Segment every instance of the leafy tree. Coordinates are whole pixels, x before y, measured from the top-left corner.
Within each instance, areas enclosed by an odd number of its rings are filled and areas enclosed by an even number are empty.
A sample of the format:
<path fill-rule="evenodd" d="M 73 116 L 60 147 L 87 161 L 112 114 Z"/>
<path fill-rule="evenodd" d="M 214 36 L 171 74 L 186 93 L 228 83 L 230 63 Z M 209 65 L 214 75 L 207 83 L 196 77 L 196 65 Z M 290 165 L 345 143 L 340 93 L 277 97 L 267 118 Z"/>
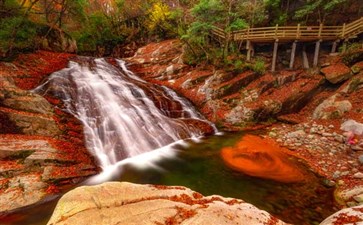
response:
<path fill-rule="evenodd" d="M 295 16 L 296 19 L 301 19 L 305 18 L 306 22 L 308 20 L 310 15 L 315 14 L 313 15 L 318 15 L 318 20 L 323 23 L 328 15 L 335 9 L 343 4 L 348 2 L 348 0 L 305 0 L 305 4 L 298 10 L 296 11 Z"/>
<path fill-rule="evenodd" d="M 34 24 L 30 21 L 28 17 L 31 11 L 36 4 L 40 0 L 24 0 L 20 3 L 15 0 L 1 0 L 2 9 L 4 9 L 0 11 L 1 16 L 0 19 L 0 27 L 2 28 L 0 31 L 0 53 L 2 57 L 8 57 L 13 55 L 15 49 L 27 48 L 31 48 L 34 43 L 34 39 L 36 31 Z"/>
<path fill-rule="evenodd" d="M 219 57 L 221 56 L 224 60 L 229 55 L 230 41 L 230 37 L 227 35 L 227 38 L 220 44 L 224 47 L 222 53 L 218 51 L 218 49 L 207 47 L 210 34 L 214 27 L 221 27 L 227 34 L 234 30 L 242 29 L 247 27 L 247 23 L 240 10 L 243 5 L 241 1 L 233 0 L 200 0 L 199 3 L 194 6 L 192 10 L 192 14 L 196 20 L 190 25 L 187 34 L 182 37 L 189 43 L 188 45 L 192 53 L 198 58 L 205 58 L 208 62 L 212 56 L 212 58 Z"/>

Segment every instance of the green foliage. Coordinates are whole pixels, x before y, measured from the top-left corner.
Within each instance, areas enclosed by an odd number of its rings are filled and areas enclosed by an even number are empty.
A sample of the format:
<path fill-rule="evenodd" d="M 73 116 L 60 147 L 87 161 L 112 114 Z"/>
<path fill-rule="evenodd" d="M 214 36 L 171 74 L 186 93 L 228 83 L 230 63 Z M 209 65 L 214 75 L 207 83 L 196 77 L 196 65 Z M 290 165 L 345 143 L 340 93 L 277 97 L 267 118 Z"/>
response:
<path fill-rule="evenodd" d="M 117 33 L 112 29 L 112 25 L 108 19 L 100 12 L 92 13 L 88 18 L 88 26 L 80 33 L 73 33 L 77 40 L 78 46 L 80 52 L 93 52 L 97 51 L 97 48 L 102 46 L 104 47 L 111 48 L 121 43 L 125 40 L 124 36 Z"/>
<path fill-rule="evenodd" d="M 248 27 L 248 23 L 243 19 L 239 18 L 236 18 L 235 20 L 230 23 L 230 24 L 226 29 L 227 32 L 238 30 L 244 29 Z"/>
<path fill-rule="evenodd" d="M 346 51 L 343 53 L 342 58 L 343 62 L 347 65 L 351 65 L 355 63 L 363 60 L 363 47 L 362 43 L 348 43 L 346 46 Z M 340 47 L 339 50 L 342 51 L 342 48 L 344 47 Z"/>
<path fill-rule="evenodd" d="M 298 19 L 302 19 L 307 17 L 310 15 L 315 14 L 313 15 L 318 15 L 319 17 L 320 22 L 324 22 L 326 16 L 339 6 L 340 6 L 344 3 L 347 3 L 348 0 L 313 0 L 315 1 L 309 0 L 305 0 L 306 3 L 299 9 L 295 12 L 295 18 Z"/>
<path fill-rule="evenodd" d="M 34 48 L 34 43 L 37 31 L 36 29 L 36 25 L 32 22 L 19 16 L 4 18 L 0 20 L 0 27 L 3 29 L 0 29 L 0 51 L 7 52 L 11 46 L 13 49 L 30 49 Z"/>
<path fill-rule="evenodd" d="M 258 58 L 255 62 L 252 68 L 252 70 L 258 74 L 260 74 L 260 75 L 265 73 L 265 62 L 261 59 Z"/>

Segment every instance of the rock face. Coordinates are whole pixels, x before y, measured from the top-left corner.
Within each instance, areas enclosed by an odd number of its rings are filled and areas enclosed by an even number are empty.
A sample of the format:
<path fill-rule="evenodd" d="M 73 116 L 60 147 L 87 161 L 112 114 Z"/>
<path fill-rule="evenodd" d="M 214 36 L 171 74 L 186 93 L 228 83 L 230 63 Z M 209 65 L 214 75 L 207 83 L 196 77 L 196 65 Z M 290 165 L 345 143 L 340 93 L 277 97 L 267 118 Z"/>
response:
<path fill-rule="evenodd" d="M 13 80 L 9 77 L 0 77 L 0 99 L 0 117 L 2 124 L 11 124 L 15 128 L 14 132 L 32 135 L 55 136 L 60 134 L 60 131 L 57 126 L 55 121 L 52 116 L 53 112 L 51 105 L 47 100 L 40 96 L 27 91 L 22 90 L 16 87 Z"/>
<path fill-rule="evenodd" d="M 54 106 L 43 97 L 37 94 L 24 90 L 18 87 L 33 88 L 46 74 L 40 74 L 33 70 L 33 64 L 39 63 L 40 68 L 50 72 L 60 67 L 57 63 L 65 61 L 66 58 L 54 59 L 50 62 L 44 63 L 35 60 L 49 55 L 43 52 L 35 56 L 19 56 L 30 60 L 22 61 L 24 67 L 16 63 L 0 63 L 0 203 L 0 217 L 27 206 L 38 203 L 48 196 L 56 194 L 62 190 L 62 185 L 67 185 L 75 183 L 97 172 L 92 159 L 87 153 L 83 143 L 82 131 L 74 118 L 59 110 L 54 110 Z"/>
<path fill-rule="evenodd" d="M 252 205 L 241 200 L 212 195 L 205 197 L 198 193 L 183 187 L 173 186 L 169 187 L 165 186 L 141 185 L 123 182 L 109 182 L 97 186 L 76 188 L 63 196 L 60 200 L 48 224 L 49 225 L 61 225 L 70 224 L 75 225 L 79 224 L 100 225 L 98 224 L 109 225 L 170 224 L 185 224 L 202 225 L 206 224 L 231 225 L 235 224 L 244 225 L 274 224 L 279 225 L 287 224 L 263 211 L 258 209 Z"/>

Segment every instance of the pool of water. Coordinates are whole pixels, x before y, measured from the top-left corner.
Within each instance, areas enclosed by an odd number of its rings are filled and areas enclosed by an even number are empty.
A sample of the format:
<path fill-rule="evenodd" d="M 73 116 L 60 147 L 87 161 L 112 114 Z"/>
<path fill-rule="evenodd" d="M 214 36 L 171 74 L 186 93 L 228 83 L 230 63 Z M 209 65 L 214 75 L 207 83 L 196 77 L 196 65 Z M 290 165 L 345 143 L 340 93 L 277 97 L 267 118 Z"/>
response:
<path fill-rule="evenodd" d="M 190 141 L 188 146 L 176 146 L 177 152 L 176 157 L 166 158 L 149 167 L 140 168 L 129 164 L 123 165 L 118 175 L 113 176 L 112 180 L 125 181 L 143 184 L 182 185 L 206 195 L 211 195 L 215 194 L 230 197 L 242 199 L 270 213 L 287 222 L 299 225 L 318 224 L 328 216 L 336 211 L 333 199 L 333 189 L 324 186 L 322 178 L 316 176 L 297 160 L 294 161 L 306 172 L 306 181 L 301 183 L 289 184 L 277 182 L 269 180 L 251 177 L 232 170 L 225 166 L 220 156 L 220 151 L 222 147 L 234 145 L 241 137 L 242 134 L 231 133 L 220 136 L 214 136 L 206 138 L 199 142 Z M 55 205 L 55 199 L 45 204 L 30 208 L 19 213 L 15 214 L 10 217 L 11 222 L 2 223 L 0 219 L 0 224 L 23 225 L 45 225 Z"/>

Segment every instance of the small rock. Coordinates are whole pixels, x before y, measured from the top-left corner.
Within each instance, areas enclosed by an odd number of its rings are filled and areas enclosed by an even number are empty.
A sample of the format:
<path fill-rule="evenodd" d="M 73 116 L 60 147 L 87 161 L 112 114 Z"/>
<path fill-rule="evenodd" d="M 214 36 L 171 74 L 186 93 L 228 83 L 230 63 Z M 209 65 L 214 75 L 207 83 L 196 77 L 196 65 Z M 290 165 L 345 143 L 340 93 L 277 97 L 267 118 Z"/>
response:
<path fill-rule="evenodd" d="M 338 185 L 341 186 L 345 184 L 346 183 L 342 180 L 338 180 Z"/>
<path fill-rule="evenodd" d="M 325 132 L 321 134 L 323 135 L 321 136 L 326 137 L 330 137 L 334 136 L 330 133 Z"/>
<path fill-rule="evenodd" d="M 334 125 L 330 124 L 328 127 L 332 129 L 334 128 Z"/>
<path fill-rule="evenodd" d="M 323 137 L 319 140 L 323 141 L 327 141 L 329 140 L 325 137 Z"/>
<path fill-rule="evenodd" d="M 347 202 L 347 206 L 350 207 L 358 206 L 357 205 L 357 203 L 355 202 L 349 201 L 351 202 Z"/>
<path fill-rule="evenodd" d="M 277 135 L 276 133 L 271 131 L 270 133 L 269 131 L 269 137 L 273 138 L 278 136 Z"/>
<path fill-rule="evenodd" d="M 326 180 L 323 181 L 324 185 L 328 187 L 334 187 L 336 184 L 334 181 L 326 179 Z"/>
<path fill-rule="evenodd" d="M 353 199 L 358 202 L 361 203 L 363 202 L 363 194 L 359 194 L 361 195 L 354 196 Z"/>
<path fill-rule="evenodd" d="M 340 171 L 335 171 L 333 175 L 333 178 L 336 179 L 340 177 Z"/>
<path fill-rule="evenodd" d="M 316 127 L 312 127 L 310 130 L 311 135 L 312 134 L 314 134 L 318 133 L 318 129 Z"/>
<path fill-rule="evenodd" d="M 341 176 L 345 176 L 349 174 L 349 171 L 345 171 L 341 173 Z"/>
<path fill-rule="evenodd" d="M 354 178 L 363 179 L 363 173 L 359 172 L 355 173 L 353 176 Z M 363 198 L 363 195 L 362 196 Z"/>

